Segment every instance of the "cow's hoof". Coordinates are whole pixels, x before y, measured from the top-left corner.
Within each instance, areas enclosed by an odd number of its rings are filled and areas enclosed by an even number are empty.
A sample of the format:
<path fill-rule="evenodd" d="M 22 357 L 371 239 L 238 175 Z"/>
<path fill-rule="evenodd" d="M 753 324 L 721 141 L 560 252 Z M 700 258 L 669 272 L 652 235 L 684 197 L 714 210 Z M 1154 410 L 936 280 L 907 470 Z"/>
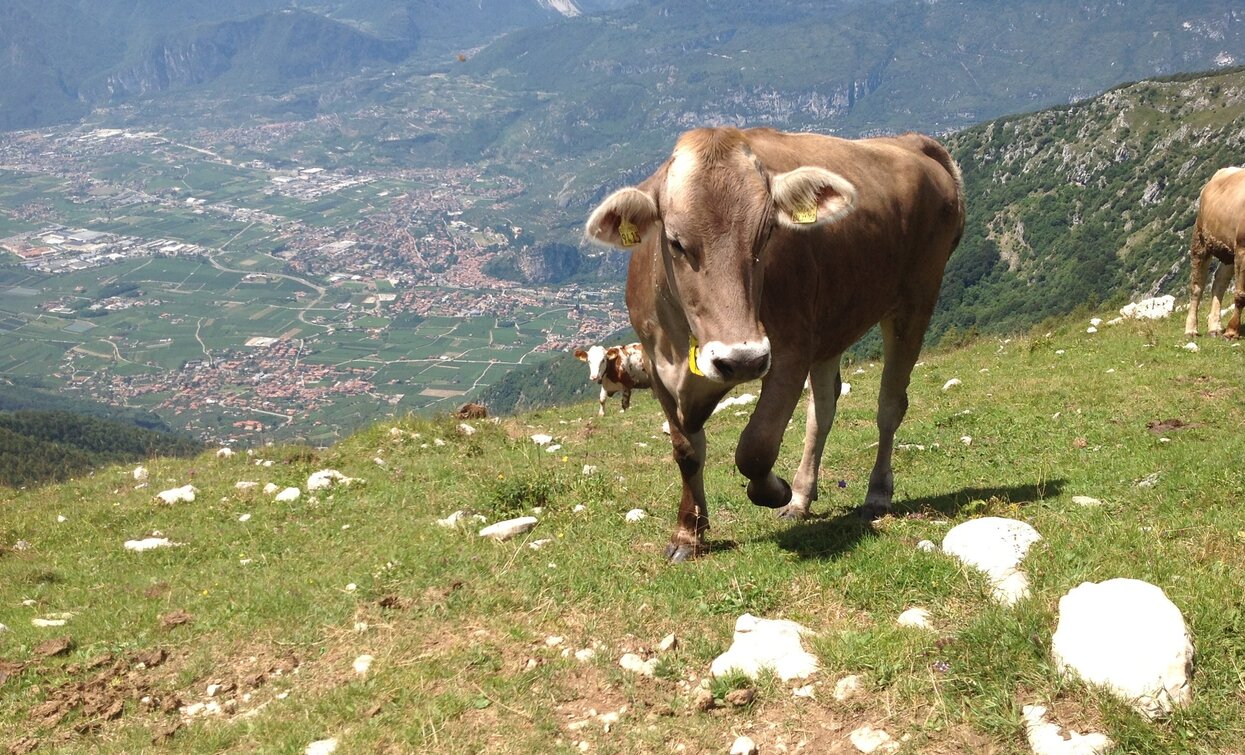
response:
<path fill-rule="evenodd" d="M 768 508 L 779 509 L 788 505 L 792 497 L 792 488 L 785 480 L 771 474 L 769 480 L 774 480 L 778 484 L 769 484 L 763 483 L 759 484 L 755 481 L 750 481 L 747 487 L 747 495 L 753 504 Z"/>
<path fill-rule="evenodd" d="M 683 543 L 670 543 L 667 547 L 665 553 L 667 559 L 673 563 L 680 563 L 699 556 L 699 548 L 694 545 Z"/>
<path fill-rule="evenodd" d="M 1237 341 L 1240 337 L 1239 332 L 1230 331 L 1230 330 L 1223 333 L 1223 338 L 1232 341 Z"/>
<path fill-rule="evenodd" d="M 804 520 L 809 516 L 810 512 L 808 508 L 790 503 L 776 511 L 776 515 L 781 519 L 796 521 Z"/>
<path fill-rule="evenodd" d="M 1207 334 L 1208 337 L 1215 338 L 1219 338 L 1223 336 L 1223 332 L 1220 330 L 1210 330 Z M 1197 336 L 1196 332 L 1189 337 L 1195 337 Z"/>
<path fill-rule="evenodd" d="M 877 502 L 866 503 L 857 508 L 855 512 L 857 516 L 866 521 L 874 521 L 892 513 L 892 509 L 889 504 Z"/>

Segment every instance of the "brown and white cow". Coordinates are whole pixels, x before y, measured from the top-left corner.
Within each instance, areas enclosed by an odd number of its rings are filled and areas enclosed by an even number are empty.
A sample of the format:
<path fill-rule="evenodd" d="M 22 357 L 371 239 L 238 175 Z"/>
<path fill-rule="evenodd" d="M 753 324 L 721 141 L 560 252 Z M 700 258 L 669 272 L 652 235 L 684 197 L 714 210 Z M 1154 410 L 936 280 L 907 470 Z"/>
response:
<path fill-rule="evenodd" d="M 674 457 L 683 479 L 677 526 L 665 554 L 678 562 L 702 552 L 709 523 L 703 481 L 706 444 L 704 425 L 722 395 L 739 383 L 763 377 L 761 396 L 736 448 L 735 465 L 747 479 L 748 498 L 789 518 L 804 518 L 817 494 L 818 467 L 840 389 L 840 355 L 874 325 L 880 322 L 885 356 L 877 418 L 880 440 L 863 510 L 873 515 L 889 510 L 893 495 L 892 446 L 908 404 L 906 390 L 938 295 L 944 268 L 963 231 L 964 203 L 959 170 L 942 145 L 923 135 L 854 140 L 761 129 L 705 128 L 682 134 L 670 158 L 643 183 L 613 192 L 591 215 L 585 227 L 589 239 L 631 252 L 626 298 L 632 323 L 652 363 L 654 391 L 670 423 Z M 812 385 L 803 455 L 792 486 L 773 473 L 783 432 L 799 401 L 806 376 Z"/>
<path fill-rule="evenodd" d="M 651 387 L 651 380 L 645 362 L 643 349 L 640 343 L 632 343 L 620 346 L 603 347 L 598 345 L 591 346 L 588 350 L 576 349 L 574 353 L 577 358 L 588 363 L 590 371 L 589 379 L 601 385 L 599 400 L 599 416 L 604 416 L 606 399 L 616 393 L 622 391 L 621 411 L 626 411 L 630 406 L 632 388 L 642 389 Z"/>
<path fill-rule="evenodd" d="M 1239 338 L 1241 309 L 1245 306 L 1245 169 L 1237 167 L 1219 169 L 1202 190 L 1190 251 L 1191 258 L 1190 303 L 1185 328 L 1186 335 L 1196 337 L 1198 313 L 1202 291 L 1206 282 L 1210 258 L 1220 261 L 1212 285 L 1208 329 L 1209 335 L 1220 335 L 1221 299 L 1231 281 L 1235 278 L 1235 310 L 1223 335 L 1231 340 Z"/>

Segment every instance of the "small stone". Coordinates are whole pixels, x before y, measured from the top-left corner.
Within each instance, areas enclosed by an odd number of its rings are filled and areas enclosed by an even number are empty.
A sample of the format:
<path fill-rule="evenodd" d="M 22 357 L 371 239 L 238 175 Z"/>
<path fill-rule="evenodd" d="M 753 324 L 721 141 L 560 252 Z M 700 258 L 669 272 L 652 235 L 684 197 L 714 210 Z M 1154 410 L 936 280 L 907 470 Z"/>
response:
<path fill-rule="evenodd" d="M 933 552 L 937 550 L 937 545 L 929 540 L 922 540 L 917 543 L 917 550 L 924 552 Z"/>
<path fill-rule="evenodd" d="M 815 699 L 815 686 L 810 684 L 793 689 L 793 696 L 798 698 Z"/>
<path fill-rule="evenodd" d="M 460 423 L 458 426 L 458 431 L 462 434 L 466 436 L 474 435 L 477 431 L 474 427 L 469 424 L 465 423 Z"/>
<path fill-rule="evenodd" d="M 294 487 L 287 487 L 282 490 L 276 495 L 274 500 L 277 502 L 292 502 L 298 500 L 301 494 L 300 488 Z"/>
<path fill-rule="evenodd" d="M 554 539 L 550 538 L 546 538 L 533 541 L 528 544 L 529 549 L 538 550 L 547 545 L 554 542 Z"/>
<path fill-rule="evenodd" d="M 280 488 L 274 483 L 269 482 L 264 485 L 263 490 L 264 495 L 271 495 L 276 493 Z"/>
<path fill-rule="evenodd" d="M 728 755 L 758 755 L 759 750 L 755 742 L 750 738 L 746 736 L 739 736 L 733 743 Z"/>
<path fill-rule="evenodd" d="M 893 752 L 899 748 L 899 743 L 894 741 L 890 735 L 883 730 L 866 725 L 851 732 L 849 738 L 853 746 L 859 751 L 867 755 L 875 752 L 888 753 Z"/>
<path fill-rule="evenodd" d="M 194 502 L 198 490 L 194 486 L 189 484 L 178 488 L 169 489 L 158 493 L 156 497 L 163 502 L 167 504 L 171 504 L 179 502 Z"/>
<path fill-rule="evenodd" d="M 362 654 L 353 661 L 352 666 L 355 673 L 359 675 L 366 675 L 369 671 L 374 660 L 373 656 L 369 654 Z"/>
<path fill-rule="evenodd" d="M 480 537 L 488 537 L 500 541 L 507 540 L 530 531 L 538 524 L 537 517 L 527 516 L 496 523 L 483 528 L 478 533 Z"/>
<path fill-rule="evenodd" d="M 1072 497 L 1072 502 L 1077 505 L 1086 507 L 1102 505 L 1102 501 L 1093 497 L 1076 495 Z"/>
<path fill-rule="evenodd" d="M 1098 331 L 1097 327 L 1091 325 L 1087 328 L 1086 333 L 1091 334 L 1097 333 Z"/>
<path fill-rule="evenodd" d="M 238 517 L 238 522 L 248 522 L 251 518 L 251 513 L 244 513 Z"/>
<path fill-rule="evenodd" d="M 309 744 L 304 751 L 304 755 L 330 755 L 336 751 L 338 746 L 338 740 L 334 738 L 315 741 Z"/>
<path fill-rule="evenodd" d="M 139 540 L 133 540 L 125 541 L 123 547 L 127 550 L 134 552 L 142 552 L 162 548 L 174 547 L 182 544 L 173 542 L 165 537 L 150 537 Z"/>
<path fill-rule="evenodd" d="M 550 636 L 545 639 L 546 646 L 551 647 L 555 647 L 560 645 L 564 642 L 564 638 L 560 636 Z"/>
<path fill-rule="evenodd" d="M 949 390 L 951 388 L 962 385 L 961 379 L 956 378 L 952 378 L 945 382 L 942 388 L 943 391 Z"/>
<path fill-rule="evenodd" d="M 582 469 L 582 474 L 585 476 L 590 476 L 598 472 L 598 467 L 594 465 L 589 465 L 585 464 Z"/>
<path fill-rule="evenodd" d="M 861 681 L 859 675 L 850 675 L 842 678 L 836 683 L 833 694 L 833 698 L 838 702 L 845 702 L 858 694 L 861 688 Z"/>
<path fill-rule="evenodd" d="M 637 522 L 647 518 L 647 513 L 642 509 L 636 508 L 627 512 L 624 519 L 628 522 Z"/>
<path fill-rule="evenodd" d="M 755 679 L 762 669 L 769 668 L 783 681 L 799 678 L 805 678 L 816 672 L 819 667 L 816 657 L 806 652 L 801 645 L 800 636 L 810 631 L 793 621 L 760 619 L 749 614 L 743 614 L 736 621 L 732 646 L 712 662 L 710 671 L 715 676 L 722 676 L 736 670 Z"/>
<path fill-rule="evenodd" d="M 638 655 L 631 653 L 627 653 L 622 656 L 619 661 L 620 668 L 648 677 L 654 677 L 657 663 L 657 658 L 645 660 Z"/>
<path fill-rule="evenodd" d="M 344 589 L 348 592 L 352 592 L 357 590 L 357 583 L 348 583 Z"/>
<path fill-rule="evenodd" d="M 658 650 L 661 652 L 668 652 L 677 648 L 678 642 L 676 635 L 672 633 L 662 639 L 658 646 Z"/>
<path fill-rule="evenodd" d="M 709 689 L 701 688 L 697 688 L 694 694 L 692 703 L 694 708 L 699 711 L 704 712 L 710 710 L 715 707 L 716 703 L 713 694 Z"/>
<path fill-rule="evenodd" d="M 582 504 L 578 504 L 573 507 L 572 512 L 575 513 L 580 513 L 586 510 L 586 506 Z"/>
<path fill-rule="evenodd" d="M 727 703 L 737 707 L 743 707 L 749 705 L 754 701 L 756 694 L 755 689 L 751 688 L 740 689 L 734 690 L 726 694 L 724 698 Z"/>
<path fill-rule="evenodd" d="M 1111 739 L 1100 733 L 1081 734 L 1071 730 L 1066 740 L 1061 733 L 1061 727 L 1046 720 L 1046 707 L 1026 704 L 1021 711 L 1025 726 L 1027 739 L 1035 755 L 1100 755 L 1109 751 L 1115 746 Z"/>
<path fill-rule="evenodd" d="M 58 515 L 57 518 L 57 522 L 59 523 L 63 523 L 67 521 L 67 518 L 62 515 Z"/>
<path fill-rule="evenodd" d="M 133 479 L 137 482 L 143 482 L 147 481 L 149 474 L 147 468 L 140 465 L 135 468 L 132 473 Z"/>
<path fill-rule="evenodd" d="M 232 448 L 224 447 L 217 450 L 216 455 L 219 458 L 229 458 L 233 456 L 234 452 Z"/>
<path fill-rule="evenodd" d="M 914 607 L 908 609 L 901 613 L 896 622 L 901 626 L 912 628 L 929 629 L 929 612 L 926 608 Z"/>
<path fill-rule="evenodd" d="M 588 648 L 575 651 L 574 655 L 577 660 L 581 662 L 586 662 L 592 660 L 596 654 L 595 650 Z"/>
<path fill-rule="evenodd" d="M 553 440 L 553 436 L 546 434 L 538 433 L 530 436 L 531 440 L 537 445 L 542 446 L 549 444 Z"/>
<path fill-rule="evenodd" d="M 1187 342 L 1182 348 L 1187 351 L 1195 353 L 1199 351 L 1200 349 L 1197 343 L 1193 342 Z"/>

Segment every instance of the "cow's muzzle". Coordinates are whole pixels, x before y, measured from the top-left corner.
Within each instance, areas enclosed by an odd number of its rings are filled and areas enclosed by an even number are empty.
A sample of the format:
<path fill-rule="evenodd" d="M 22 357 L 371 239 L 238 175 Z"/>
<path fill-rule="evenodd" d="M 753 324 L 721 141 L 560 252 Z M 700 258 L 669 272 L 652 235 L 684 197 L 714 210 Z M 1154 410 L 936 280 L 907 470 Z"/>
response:
<path fill-rule="evenodd" d="M 728 344 L 717 341 L 712 341 L 692 350 L 689 358 L 692 371 L 714 381 L 735 384 L 763 377 L 768 372 L 771 362 L 771 353 L 769 339 L 764 336 L 760 341 Z"/>

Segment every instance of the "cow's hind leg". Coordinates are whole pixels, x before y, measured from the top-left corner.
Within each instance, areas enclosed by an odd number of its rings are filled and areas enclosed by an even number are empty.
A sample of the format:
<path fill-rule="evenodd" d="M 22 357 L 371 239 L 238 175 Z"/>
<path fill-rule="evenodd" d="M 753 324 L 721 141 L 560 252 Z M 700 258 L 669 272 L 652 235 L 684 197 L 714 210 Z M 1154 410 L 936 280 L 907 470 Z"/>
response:
<path fill-rule="evenodd" d="M 1203 240 L 1200 231 L 1195 227 L 1191 252 L 1190 295 L 1189 310 L 1186 317 L 1185 336 L 1194 337 L 1198 335 L 1198 313 L 1202 292 L 1208 276 L 1210 255 L 1202 248 Z"/>
<path fill-rule="evenodd" d="M 819 468 L 827 436 L 832 427 L 836 412 L 838 398 L 841 391 L 840 357 L 814 363 L 810 371 L 809 380 L 811 396 L 808 405 L 804 446 L 800 464 L 793 481 L 791 502 L 777 512 L 781 518 L 802 519 L 808 515 L 812 501 L 817 499 L 818 477 Z"/>
<path fill-rule="evenodd" d="M 630 408 L 631 400 L 631 388 L 624 388 L 622 392 L 621 401 L 621 407 L 620 412 L 625 412 Z"/>
<path fill-rule="evenodd" d="M 1234 255 L 1234 271 L 1235 287 L 1234 302 L 1235 308 L 1224 333 L 1224 337 L 1234 341 L 1240 337 L 1240 325 L 1242 308 L 1245 308 L 1245 233 L 1242 233 L 1241 237 L 1235 240 Z"/>
<path fill-rule="evenodd" d="M 898 317 L 881 322 L 884 356 L 884 363 L 881 380 L 877 420 L 879 442 L 876 462 L 870 475 L 868 489 L 861 513 L 871 518 L 880 517 L 890 512 L 894 489 L 892 458 L 895 434 L 905 415 L 908 405 L 907 389 L 910 381 L 911 372 L 919 354 L 931 311 L 925 311 Z"/>
<path fill-rule="evenodd" d="M 1214 275 L 1211 290 L 1210 307 L 1208 317 L 1208 335 L 1215 336 L 1222 336 L 1221 314 L 1223 297 L 1233 279 L 1234 265 L 1220 262 Z"/>
<path fill-rule="evenodd" d="M 791 501 L 792 487 L 772 471 L 780 449 L 782 436 L 800 398 L 804 378 L 807 373 L 807 365 L 775 365 L 763 381 L 760 397 L 750 419 L 739 440 L 735 455 L 737 469 L 748 479 L 747 495 L 754 504 L 771 508 L 783 508 Z"/>

